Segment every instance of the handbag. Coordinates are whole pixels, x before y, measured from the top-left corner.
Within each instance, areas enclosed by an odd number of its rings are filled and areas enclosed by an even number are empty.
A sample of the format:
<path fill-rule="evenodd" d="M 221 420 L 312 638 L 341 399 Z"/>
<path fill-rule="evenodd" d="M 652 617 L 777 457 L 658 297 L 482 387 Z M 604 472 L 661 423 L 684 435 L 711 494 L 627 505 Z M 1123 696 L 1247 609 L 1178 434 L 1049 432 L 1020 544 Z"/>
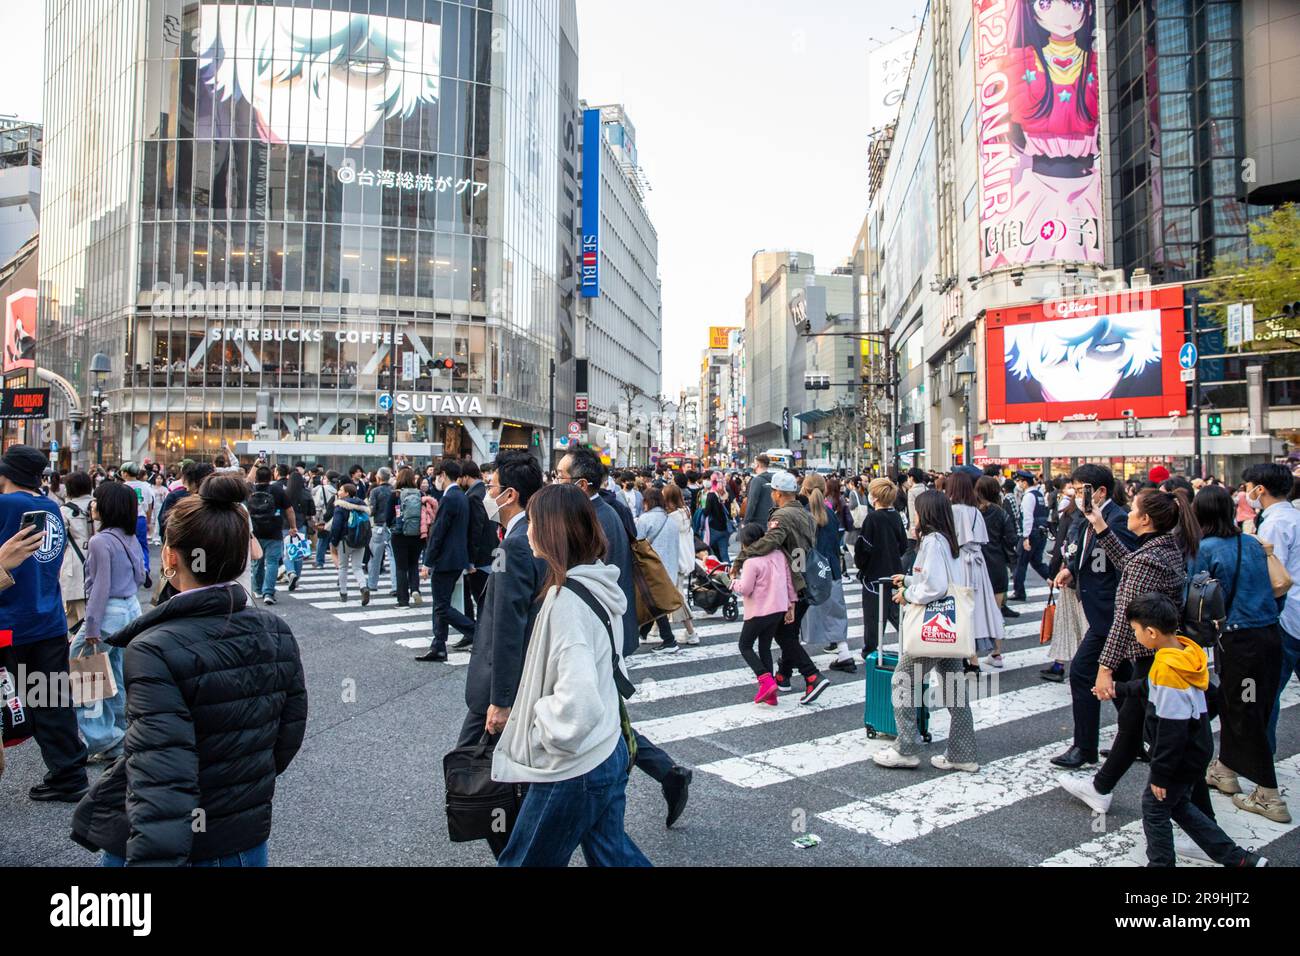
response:
<path fill-rule="evenodd" d="M 32 722 L 28 717 L 26 709 L 18 694 L 15 674 L 17 673 L 16 658 L 11 645 L 0 645 L 0 747 L 17 745 L 32 736 Z"/>
<path fill-rule="evenodd" d="M 1265 551 L 1269 580 L 1274 598 L 1281 598 L 1287 595 L 1294 583 L 1292 578 L 1283 562 L 1275 555 L 1272 543 L 1261 539 L 1256 536 Z"/>
<path fill-rule="evenodd" d="M 951 584 L 946 595 L 924 605 L 907 603 L 904 613 L 901 640 L 902 653 L 913 658 L 950 659 L 967 659 L 975 656 L 975 644 L 972 626 L 974 599 L 973 588 Z"/>
<path fill-rule="evenodd" d="M 1051 643 L 1053 639 L 1056 614 L 1056 598 L 1054 584 L 1049 591 L 1049 600 L 1043 614 L 1040 624 L 1040 647 Z"/>
<path fill-rule="evenodd" d="M 85 707 L 98 702 L 112 699 L 117 693 L 117 687 L 108 655 L 101 651 L 69 658 L 69 675 L 70 689 L 74 706 Z M 90 645 L 86 645 L 83 650 L 90 650 Z"/>
<path fill-rule="evenodd" d="M 644 626 L 683 607 L 684 603 L 675 583 L 670 579 L 662 562 L 648 539 L 630 539 L 634 590 L 639 625 Z"/>
<path fill-rule="evenodd" d="M 457 748 L 443 757 L 449 840 L 455 844 L 487 839 L 495 834 L 509 835 L 516 821 L 526 792 L 526 785 L 496 782 L 491 777 L 495 740 L 485 731 L 478 744 Z"/>

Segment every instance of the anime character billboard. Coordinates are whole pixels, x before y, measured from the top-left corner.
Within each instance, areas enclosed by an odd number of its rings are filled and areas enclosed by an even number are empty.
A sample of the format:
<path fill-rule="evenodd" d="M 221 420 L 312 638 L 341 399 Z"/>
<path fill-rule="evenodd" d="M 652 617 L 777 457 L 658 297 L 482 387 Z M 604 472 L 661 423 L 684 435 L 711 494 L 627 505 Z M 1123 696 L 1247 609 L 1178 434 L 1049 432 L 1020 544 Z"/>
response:
<path fill-rule="evenodd" d="M 24 289 L 7 296 L 5 302 L 3 355 L 0 367 L 4 373 L 34 368 L 35 363 L 38 299 L 36 289 Z"/>
<path fill-rule="evenodd" d="M 1096 51 L 1096 0 L 975 0 L 976 98 L 979 157 L 981 267 L 984 272 L 1011 266 L 1056 261 L 1102 263 L 1102 168 L 1099 144 L 1100 74 Z"/>
<path fill-rule="evenodd" d="M 205 4 L 200 8 L 199 42 L 200 100 L 210 100 L 199 109 L 214 116 L 214 133 L 222 135 L 221 125 L 245 129 L 250 112 L 256 136 L 269 143 L 304 143 L 339 146 L 362 146 L 386 119 L 409 119 L 419 108 L 438 103 L 440 91 L 441 27 L 422 21 L 304 7 L 268 6 L 243 3 L 230 5 Z"/>
<path fill-rule="evenodd" d="M 1184 411 L 1187 398 L 1176 355 L 1184 342 L 1181 288 L 1153 290 L 1140 301 L 1115 301 L 1102 297 L 988 311 L 986 329 L 986 375 L 989 422 L 1001 423 L 1061 420 L 1072 417 L 1122 418 L 1127 410 L 1141 417 L 1156 417 Z"/>

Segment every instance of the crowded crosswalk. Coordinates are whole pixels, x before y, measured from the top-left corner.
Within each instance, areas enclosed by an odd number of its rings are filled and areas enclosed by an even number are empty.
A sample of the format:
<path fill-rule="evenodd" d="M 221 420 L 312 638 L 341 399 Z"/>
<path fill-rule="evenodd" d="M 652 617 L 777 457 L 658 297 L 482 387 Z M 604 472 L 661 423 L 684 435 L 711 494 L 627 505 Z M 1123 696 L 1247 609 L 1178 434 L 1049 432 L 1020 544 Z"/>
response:
<path fill-rule="evenodd" d="M 800 804 L 804 787 L 830 786 L 845 799 L 816 812 L 807 826 L 826 839 L 866 840 L 884 847 L 911 847 L 939 832 L 979 826 L 986 817 L 1049 798 L 1075 823 L 1042 843 L 1041 866 L 1118 867 L 1146 865 L 1138 802 L 1112 810 L 1111 820 L 1098 822 L 1088 810 L 1069 801 L 1059 786 L 1062 771 L 1048 761 L 1068 747 L 1069 686 L 1042 681 L 1038 672 L 1050 661 L 1038 638 L 1050 588 L 1029 587 L 1017 621 L 1007 621 L 1003 667 L 982 664 L 972 704 L 977 732 L 1009 729 L 1022 749 L 983 763 L 979 775 L 941 774 L 928 768 L 902 777 L 874 766 L 871 755 L 891 745 L 890 737 L 871 738 L 863 726 L 866 666 L 859 655 L 862 641 L 862 585 L 846 579 L 845 600 L 857 673 L 832 672 L 832 686 L 809 708 L 784 697 L 777 708 L 755 706 L 746 692 L 754 680 L 735 649 L 742 624 L 695 611 L 699 645 L 682 645 L 675 654 L 656 653 L 653 639 L 626 663 L 638 691 L 627 703 L 637 730 L 695 768 L 698 784 L 693 813 L 712 816 L 739 792 L 760 791 L 769 797 L 788 792 L 792 806 Z M 281 612 L 290 617 L 298 604 L 326 613 L 360 640 L 380 641 L 399 654 L 428 650 L 432 627 L 429 603 L 401 611 L 382 588 L 363 609 L 356 594 L 340 602 L 335 569 L 307 569 Z M 1263 851 L 1296 831 L 1296 822 L 1282 824 L 1236 810 L 1228 796 L 1213 794 L 1219 823 L 1234 841 Z M 1279 756 L 1277 770 L 1282 791 L 1300 793 L 1300 754 Z M 948 738 L 949 714 L 941 709 L 930 715 L 929 729 L 936 746 Z M 1300 701 L 1300 688 L 1294 685 L 1282 695 L 1283 722 L 1291 720 Z M 811 659 L 824 671 L 836 656 L 810 644 Z M 450 650 L 446 666 L 464 669 L 471 660 L 470 652 Z M 1208 860 L 1180 856 L 1178 865 L 1208 867 Z M 1113 734 L 1113 717 L 1104 715 L 1103 748 Z M 892 647 L 898 636 L 890 628 L 885 646 Z M 1067 845 L 1058 838 L 1067 833 L 1077 838 Z"/>

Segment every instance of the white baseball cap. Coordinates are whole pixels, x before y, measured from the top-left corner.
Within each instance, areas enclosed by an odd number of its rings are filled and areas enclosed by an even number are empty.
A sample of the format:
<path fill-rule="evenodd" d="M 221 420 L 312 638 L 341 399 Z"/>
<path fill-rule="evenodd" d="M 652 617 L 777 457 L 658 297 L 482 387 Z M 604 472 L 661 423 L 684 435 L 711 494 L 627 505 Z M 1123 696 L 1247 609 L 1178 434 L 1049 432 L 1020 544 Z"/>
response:
<path fill-rule="evenodd" d="M 797 493 L 798 486 L 794 475 L 787 471 L 777 471 L 771 481 L 771 490 L 787 493 Z"/>

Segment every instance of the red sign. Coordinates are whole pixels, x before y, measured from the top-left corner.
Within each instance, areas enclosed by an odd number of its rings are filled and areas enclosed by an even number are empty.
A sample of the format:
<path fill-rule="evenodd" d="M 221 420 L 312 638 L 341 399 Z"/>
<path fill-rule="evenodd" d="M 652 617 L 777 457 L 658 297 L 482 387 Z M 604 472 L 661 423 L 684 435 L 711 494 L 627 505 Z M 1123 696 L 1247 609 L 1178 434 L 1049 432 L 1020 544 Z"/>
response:
<path fill-rule="evenodd" d="M 0 420 L 43 420 L 48 417 L 50 401 L 50 390 L 46 388 L 25 388 L 23 389 L 4 389 L 0 396 Z"/>
<path fill-rule="evenodd" d="M 1185 341 L 1184 295 L 1181 285 L 989 310 L 987 315 L 984 364 L 989 422 L 994 424 L 1091 419 L 1122 419 L 1127 411 L 1137 417 L 1154 418 L 1186 413 L 1186 387 L 1180 380 L 1178 354 Z"/>
<path fill-rule="evenodd" d="M 575 399 L 575 412 L 587 412 L 589 409 L 589 399 L 583 395 Z"/>

